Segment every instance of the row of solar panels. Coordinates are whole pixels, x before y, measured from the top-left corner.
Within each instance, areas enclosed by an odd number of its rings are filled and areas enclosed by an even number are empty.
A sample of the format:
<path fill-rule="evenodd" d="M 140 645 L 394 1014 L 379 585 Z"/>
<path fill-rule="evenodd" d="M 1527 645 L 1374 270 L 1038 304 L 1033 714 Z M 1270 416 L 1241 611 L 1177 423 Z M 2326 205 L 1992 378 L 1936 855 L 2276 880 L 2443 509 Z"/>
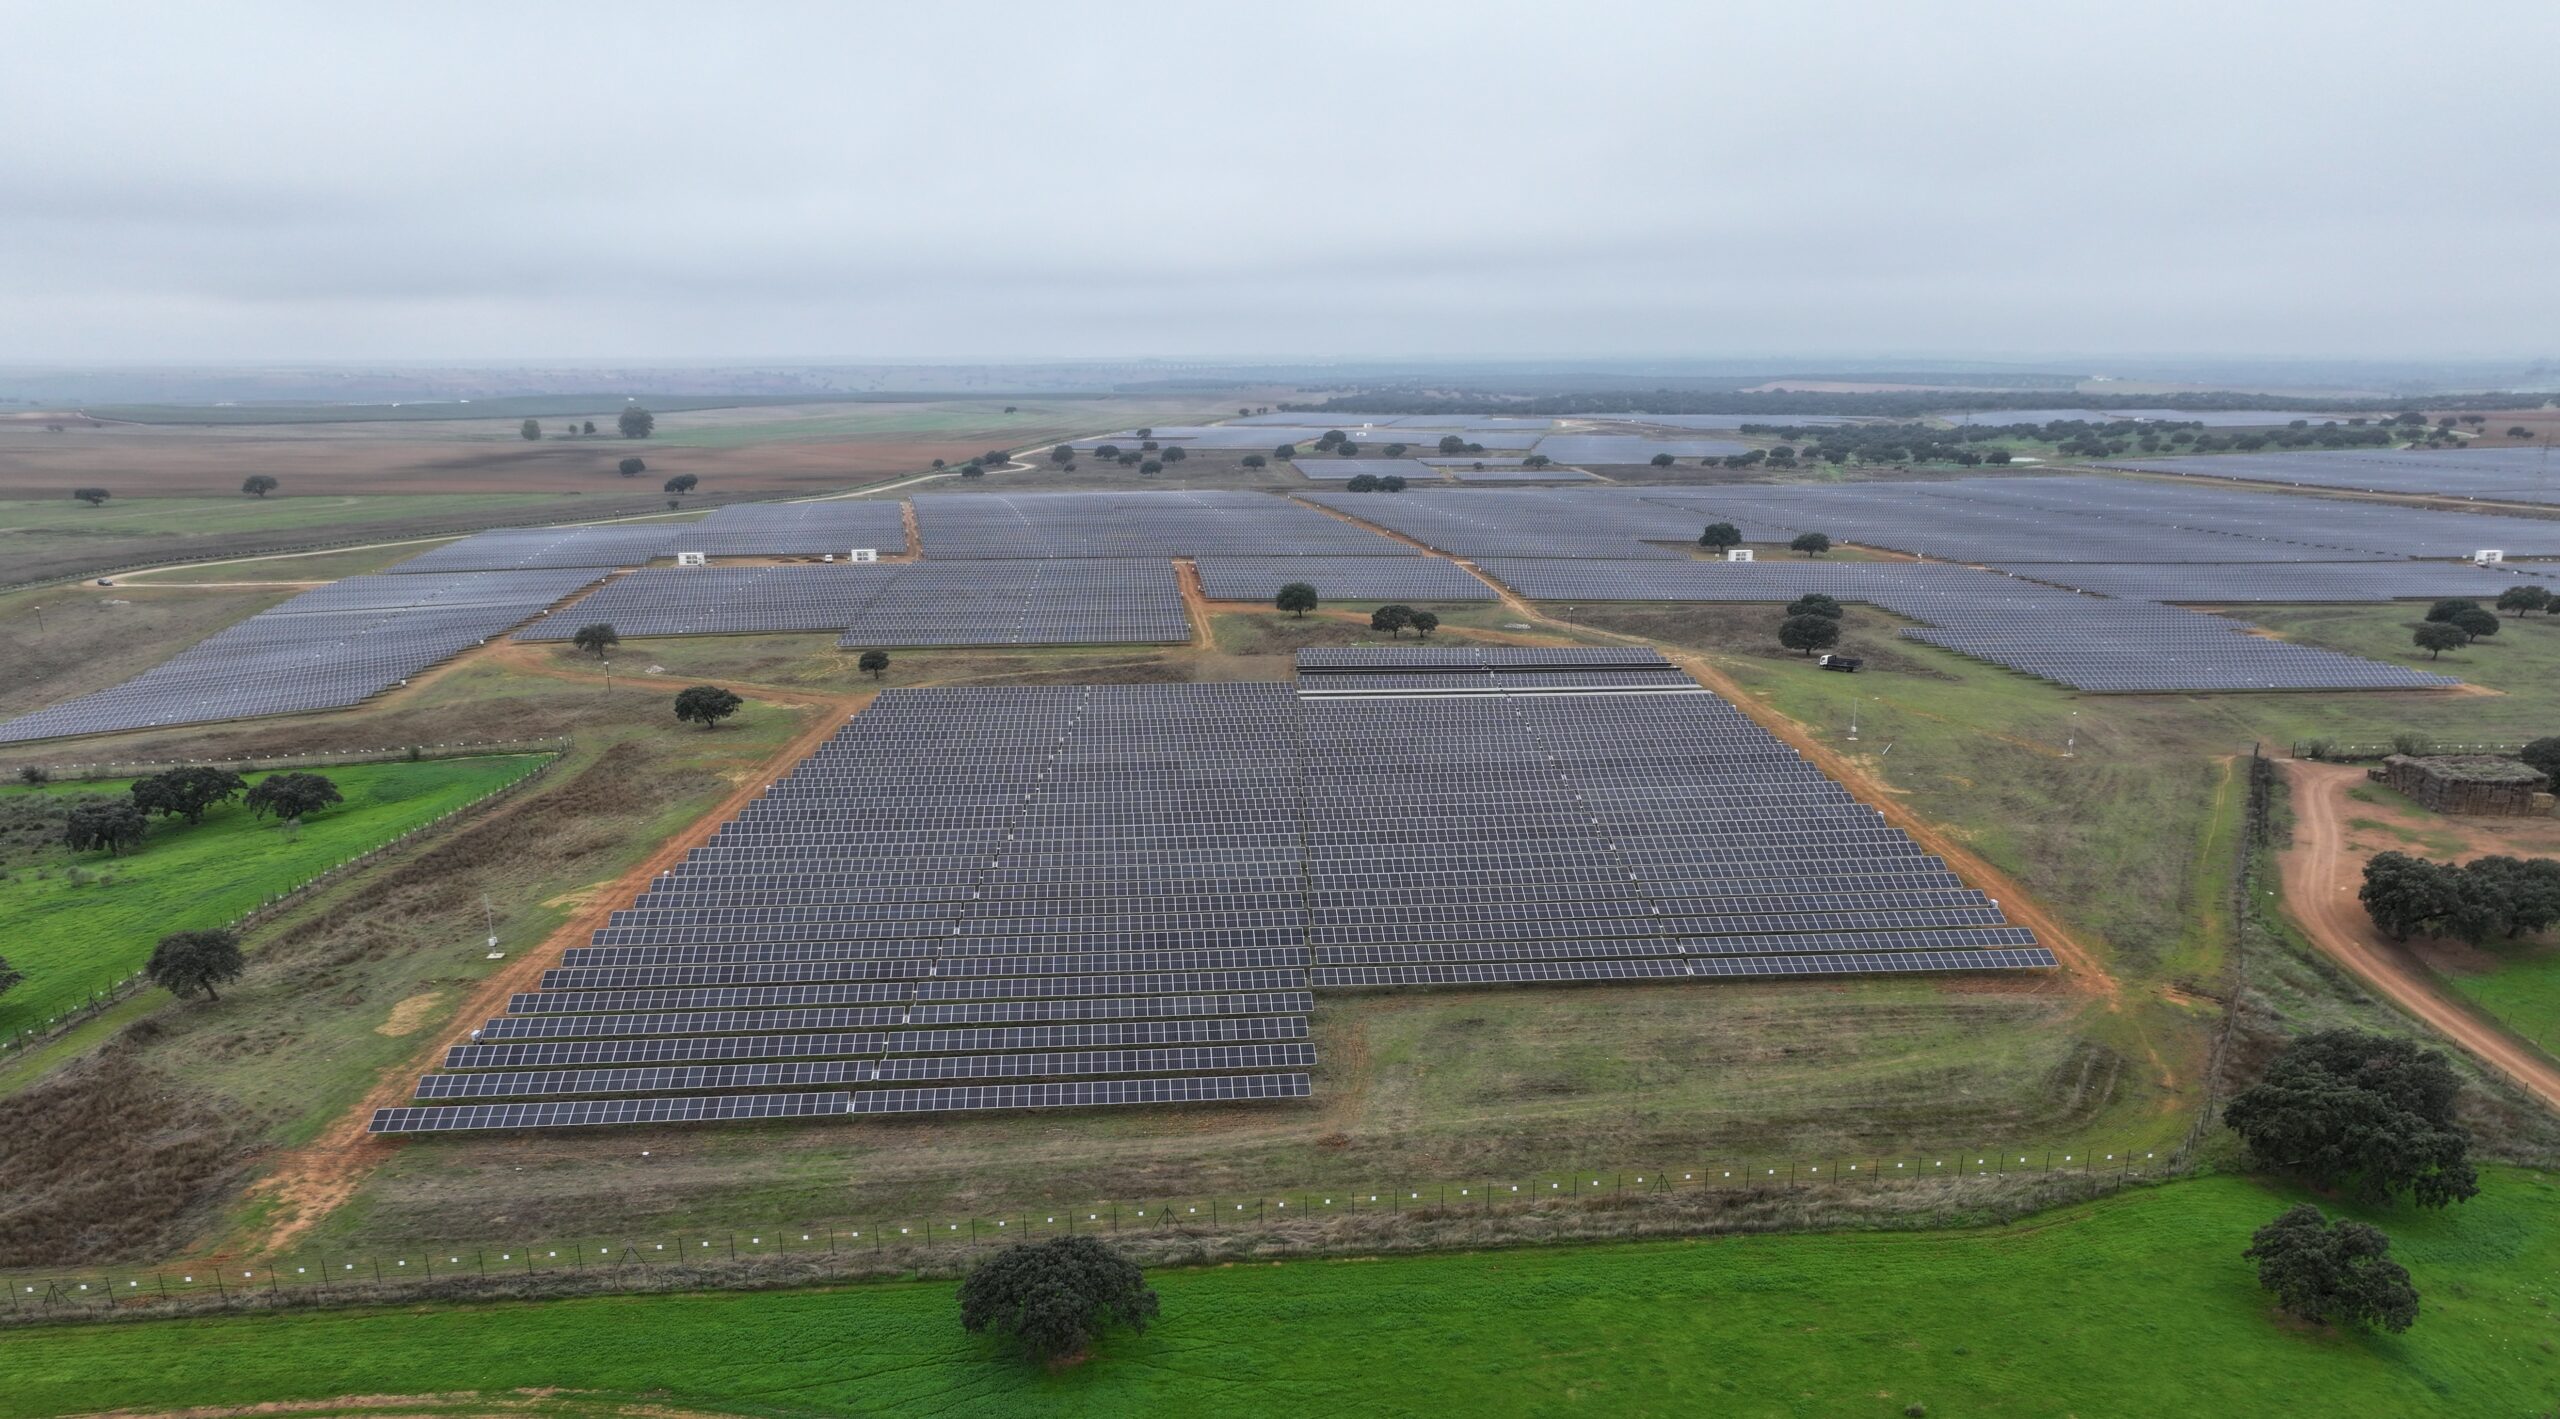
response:
<path fill-rule="evenodd" d="M 1309 1075 L 1299 1073 L 1057 1083 L 957 1086 L 855 1092 L 703 1095 L 382 1108 L 370 1120 L 371 1133 L 395 1134 L 806 1118 L 862 1114 L 933 1114 L 975 1111 L 1225 1102 L 1307 1098 L 1313 1089 Z"/>
<path fill-rule="evenodd" d="M 1187 641 L 1192 633 L 1174 570 L 1168 560 L 1050 560 L 647 568 L 621 578 L 576 605 L 575 612 L 528 629 L 520 639 L 568 640 L 582 624 L 605 622 L 626 638 L 755 632 L 836 631 L 847 648 L 1045 644 L 1160 643 Z"/>

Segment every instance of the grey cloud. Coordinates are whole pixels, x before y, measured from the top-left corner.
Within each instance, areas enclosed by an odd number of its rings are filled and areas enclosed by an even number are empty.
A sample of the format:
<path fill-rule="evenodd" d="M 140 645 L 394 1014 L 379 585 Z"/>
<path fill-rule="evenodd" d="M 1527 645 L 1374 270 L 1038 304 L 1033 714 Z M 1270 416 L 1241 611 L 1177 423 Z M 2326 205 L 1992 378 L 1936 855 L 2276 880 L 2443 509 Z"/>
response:
<path fill-rule="evenodd" d="M 2560 49 L 2560 7 L 2510 0 L 2441 6 L 2413 33 L 2405 7 L 2301 0 L 2108 8 L 2043 4 L 1317 3 L 1272 10 L 1121 1 L 1080 7 L 964 1 L 930 7 L 593 5 L 56 7 L 17 24 L 18 80 L 1 89 L 0 241 L 0 360 L 591 357 L 1556 354 L 2088 349 L 2353 355 L 2535 354 L 2560 326 L 2560 284 L 2547 276 L 2560 198 L 2537 180 L 2560 100 L 2540 78 Z"/>

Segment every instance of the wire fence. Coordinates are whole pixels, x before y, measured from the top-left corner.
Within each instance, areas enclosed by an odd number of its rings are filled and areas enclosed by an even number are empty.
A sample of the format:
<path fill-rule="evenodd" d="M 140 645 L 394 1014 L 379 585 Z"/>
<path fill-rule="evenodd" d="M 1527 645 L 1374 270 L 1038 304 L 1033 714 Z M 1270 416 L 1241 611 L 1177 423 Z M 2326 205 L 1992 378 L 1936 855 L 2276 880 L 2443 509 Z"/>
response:
<path fill-rule="evenodd" d="M 460 741 L 375 748 L 317 750 L 294 754 L 118 760 L 52 764 L 35 762 L 0 765 L 0 777 L 17 780 L 21 767 L 38 768 L 47 781 L 79 782 L 133 777 L 168 768 L 194 765 L 221 766 L 244 772 L 386 762 L 417 761 L 532 753 L 565 754 L 574 742 L 568 735 L 518 740 Z"/>
<path fill-rule="evenodd" d="M 221 928 L 242 933 L 296 904 L 309 894 L 477 808 L 501 796 L 519 791 L 543 778 L 575 744 L 564 738 L 548 742 L 557 748 L 530 751 L 549 755 L 530 771 L 370 849 L 331 866 L 286 890 L 272 895 L 231 921 Z M 147 985 L 145 972 L 138 970 L 100 980 L 83 1001 L 36 1023 L 16 1029 L 0 1039 L 0 1060 L 34 1045 L 103 1012 Z M 529 751 L 500 749 L 483 753 L 497 755 Z M 349 763 L 367 760 L 340 758 L 326 762 Z M 439 757 L 477 757 L 483 754 L 453 754 Z M 396 757 L 408 757 L 404 749 Z M 195 763 L 223 761 L 191 760 Z"/>
<path fill-rule="evenodd" d="M 281 1301 L 375 1300 L 399 1290 L 574 1282 L 579 1291 L 659 1290 L 677 1273 L 689 1284 L 716 1285 L 723 1269 L 780 1271 L 803 1278 L 882 1271 L 954 1268 L 986 1250 L 1018 1242 L 1091 1234 L 1134 1244 L 1151 1239 L 1213 1240 L 1348 1219 L 1408 1219 L 1443 1224 L 1445 1245 L 1514 1240 L 1501 1223 L 1526 1214 L 1746 1194 L 1786 1196 L 1820 1189 L 1837 1196 L 2032 1180 L 2101 1190 L 2163 1179 L 2185 1170 L 2184 1153 L 2168 1147 L 1979 1148 L 1807 1159 L 1734 1158 L 1701 1164 L 1439 1183 L 1216 1195 L 1139 1203 L 1093 1203 L 805 1225 L 694 1229 L 369 1252 L 320 1249 L 260 1260 L 213 1257 L 191 1264 L 16 1274 L 6 1280 L 9 1314 L 19 1317 L 180 1304 L 266 1308 Z"/>

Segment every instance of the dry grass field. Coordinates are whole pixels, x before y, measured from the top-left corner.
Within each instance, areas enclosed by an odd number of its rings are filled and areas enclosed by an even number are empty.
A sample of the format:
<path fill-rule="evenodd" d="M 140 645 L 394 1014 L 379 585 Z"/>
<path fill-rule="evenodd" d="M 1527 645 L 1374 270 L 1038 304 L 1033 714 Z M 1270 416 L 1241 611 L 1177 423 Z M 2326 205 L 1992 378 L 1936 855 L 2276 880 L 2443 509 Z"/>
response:
<path fill-rule="evenodd" d="M 567 421 L 543 420 L 544 439 L 526 442 L 515 419 L 180 425 L 67 419 L 60 433 L 33 417 L 0 418 L 0 580 L 19 585 L 140 565 L 449 534 L 493 526 L 667 515 L 663 481 L 681 473 L 701 480 L 688 507 L 734 499 L 829 495 L 999 449 L 1033 448 L 1069 436 L 1213 415 L 1227 400 L 1027 397 L 1009 405 L 1003 399 L 772 405 L 666 413 L 649 440 L 619 439 L 604 420 L 596 437 L 560 437 Z M 254 474 L 274 477 L 280 486 L 265 498 L 245 496 L 241 484 Z M 113 495 L 102 507 L 74 502 L 71 491 L 93 486 Z M 617 466 L 632 456 L 648 464 L 643 475 L 625 478 Z M 1118 485 L 1139 486 L 1135 472 L 1114 469 Z"/>

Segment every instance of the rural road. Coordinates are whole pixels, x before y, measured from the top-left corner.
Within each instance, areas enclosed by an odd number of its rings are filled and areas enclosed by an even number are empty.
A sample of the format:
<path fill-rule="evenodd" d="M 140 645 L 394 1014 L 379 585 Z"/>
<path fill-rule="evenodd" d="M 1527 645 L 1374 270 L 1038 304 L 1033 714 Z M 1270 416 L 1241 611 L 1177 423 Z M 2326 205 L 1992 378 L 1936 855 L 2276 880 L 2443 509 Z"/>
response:
<path fill-rule="evenodd" d="M 2292 792 L 2296 820 L 2293 841 L 2280 857 L 2284 895 L 2293 917 L 2316 946 L 2379 993 L 2554 1110 L 2560 1110 L 2560 1066 L 2472 1012 L 2442 989 L 2429 971 L 2404 948 L 2385 939 L 2372 924 L 2357 897 L 2364 858 L 2347 847 L 2348 790 L 2364 780 L 2364 771 L 2353 766 L 2289 761 L 2283 764 Z"/>

